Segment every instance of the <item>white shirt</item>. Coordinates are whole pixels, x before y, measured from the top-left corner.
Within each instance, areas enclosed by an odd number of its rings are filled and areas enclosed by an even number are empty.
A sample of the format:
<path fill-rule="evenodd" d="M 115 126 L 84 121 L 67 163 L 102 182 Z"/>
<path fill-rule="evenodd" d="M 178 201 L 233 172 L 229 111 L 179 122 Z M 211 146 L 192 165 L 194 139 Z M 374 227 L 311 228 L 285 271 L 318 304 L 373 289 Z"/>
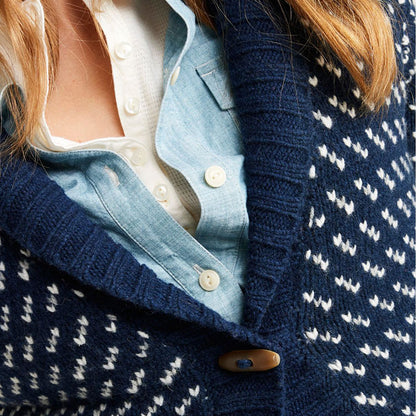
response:
<path fill-rule="evenodd" d="M 43 115 L 43 134 L 35 138 L 34 145 L 42 149 L 59 152 L 83 149 L 102 149 L 111 150 L 122 156 L 147 188 L 171 216 L 190 233 L 194 235 L 199 217 L 200 208 L 198 204 L 187 204 L 187 209 L 179 196 L 193 194 L 189 185 L 179 172 L 174 172 L 159 159 L 154 144 L 154 140 L 163 94 L 163 60 L 165 37 L 169 17 L 170 7 L 165 0 L 140 1 L 122 0 L 104 1 L 100 10 L 95 15 L 105 35 L 110 53 L 115 95 L 119 117 L 126 137 L 110 137 L 96 139 L 80 143 L 60 137 L 52 136 Z M 35 12 L 39 18 L 43 18 L 43 9 L 39 0 L 25 0 L 24 5 L 30 13 Z M 86 4 L 92 12 L 91 0 L 84 0 Z M 167 170 L 175 174 L 168 178 Z"/>

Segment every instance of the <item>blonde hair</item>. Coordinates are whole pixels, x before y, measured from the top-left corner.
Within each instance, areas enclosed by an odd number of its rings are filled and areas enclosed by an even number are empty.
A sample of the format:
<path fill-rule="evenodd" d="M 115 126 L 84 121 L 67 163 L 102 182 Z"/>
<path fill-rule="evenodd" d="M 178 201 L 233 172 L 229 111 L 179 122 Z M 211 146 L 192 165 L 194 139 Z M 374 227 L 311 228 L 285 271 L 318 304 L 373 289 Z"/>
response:
<path fill-rule="evenodd" d="M 349 72 L 362 93 L 362 104 L 376 112 L 382 108 L 398 75 L 392 27 L 382 4 L 379 0 L 286 0 L 304 25 L 305 29 L 319 40 L 323 54 L 327 51 L 332 51 Z M 59 41 L 53 5 L 53 0 L 41 0 L 45 13 L 45 28 L 48 59 L 48 69 L 44 54 L 45 45 L 34 22 L 21 5 L 21 0 L 0 0 L 0 21 L 4 22 L 0 37 L 8 40 L 21 69 L 24 82 L 26 94 L 23 101 L 16 88 L 11 88 L 5 96 L 6 101 L 11 111 L 16 128 L 12 143 L 8 143 L 7 154 L 23 153 L 27 146 L 26 139 L 38 131 L 43 110 L 44 98 L 48 89 L 53 84 L 59 56 Z M 212 18 L 205 6 L 205 0 L 188 0 L 187 4 L 193 11 L 200 22 L 214 29 Z M 7 56 L 0 50 L 0 72 L 9 81 L 14 82 L 12 67 Z M 92 18 L 104 48 L 108 51 L 104 36 L 96 19 L 92 14 Z M 98 10 L 102 0 L 92 0 L 93 10 Z M 365 71 L 359 68 L 358 61 L 363 64 Z M 331 55 L 327 53 L 326 59 L 331 62 Z M 270 9 L 264 10 L 270 14 Z"/>

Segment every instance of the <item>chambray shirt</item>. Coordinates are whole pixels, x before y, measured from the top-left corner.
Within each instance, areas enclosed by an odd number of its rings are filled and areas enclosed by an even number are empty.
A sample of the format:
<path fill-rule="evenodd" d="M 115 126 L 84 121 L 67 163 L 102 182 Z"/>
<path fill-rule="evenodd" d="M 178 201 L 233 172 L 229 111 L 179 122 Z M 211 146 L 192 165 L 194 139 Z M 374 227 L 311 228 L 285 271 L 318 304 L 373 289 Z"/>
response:
<path fill-rule="evenodd" d="M 211 29 L 196 24 L 193 12 L 180 0 L 167 0 L 171 7 L 164 51 L 164 93 L 155 138 L 155 146 L 160 159 L 183 174 L 197 195 L 201 208 L 201 215 L 194 237 L 190 234 L 171 217 L 142 183 L 127 161 L 112 151 L 95 149 L 54 152 L 38 149 L 39 155 L 51 178 L 59 184 L 70 198 L 82 206 L 92 220 L 102 226 L 113 239 L 128 249 L 138 261 L 154 270 L 160 279 L 177 286 L 230 321 L 241 322 L 248 239 L 248 217 L 246 207 L 246 190 L 243 166 L 244 157 L 241 138 L 224 62 L 222 44 Z M 205 171 L 212 166 L 220 166 L 226 172 L 226 181 L 222 186 L 212 187 L 205 181 Z M 211 269 L 219 275 L 221 284 L 214 290 L 205 290 L 199 281 L 200 273 Z M 172 74 L 179 65 L 181 73 L 174 85 L 169 84 Z M 5 126 L 10 128 L 10 120 L 4 120 Z"/>

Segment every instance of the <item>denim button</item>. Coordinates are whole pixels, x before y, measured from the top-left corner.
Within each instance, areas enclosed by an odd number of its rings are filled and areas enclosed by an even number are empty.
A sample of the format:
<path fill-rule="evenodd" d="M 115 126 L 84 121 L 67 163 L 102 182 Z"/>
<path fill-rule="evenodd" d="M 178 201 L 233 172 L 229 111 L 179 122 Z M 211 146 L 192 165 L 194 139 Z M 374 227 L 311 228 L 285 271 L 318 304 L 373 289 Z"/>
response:
<path fill-rule="evenodd" d="M 220 187 L 225 183 L 226 179 L 226 174 L 224 170 L 224 169 L 219 166 L 210 166 L 205 172 L 205 180 L 208 185 L 212 187 Z"/>
<path fill-rule="evenodd" d="M 220 283 L 220 278 L 218 274 L 218 273 L 213 270 L 205 270 L 200 274 L 199 279 L 199 283 L 202 288 L 206 291 L 212 291 L 218 288 L 218 287 Z"/>

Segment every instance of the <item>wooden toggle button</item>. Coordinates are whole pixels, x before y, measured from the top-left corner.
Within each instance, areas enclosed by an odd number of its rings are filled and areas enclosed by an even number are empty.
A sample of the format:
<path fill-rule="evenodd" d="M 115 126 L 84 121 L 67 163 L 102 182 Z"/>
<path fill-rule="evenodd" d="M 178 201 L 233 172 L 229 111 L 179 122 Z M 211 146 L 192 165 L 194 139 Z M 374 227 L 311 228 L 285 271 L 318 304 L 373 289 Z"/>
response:
<path fill-rule="evenodd" d="M 255 349 L 251 350 L 239 350 L 231 351 L 219 357 L 218 364 L 222 369 L 234 372 L 266 371 L 279 365 L 280 361 L 280 356 L 276 353 L 270 350 L 262 349 Z"/>

